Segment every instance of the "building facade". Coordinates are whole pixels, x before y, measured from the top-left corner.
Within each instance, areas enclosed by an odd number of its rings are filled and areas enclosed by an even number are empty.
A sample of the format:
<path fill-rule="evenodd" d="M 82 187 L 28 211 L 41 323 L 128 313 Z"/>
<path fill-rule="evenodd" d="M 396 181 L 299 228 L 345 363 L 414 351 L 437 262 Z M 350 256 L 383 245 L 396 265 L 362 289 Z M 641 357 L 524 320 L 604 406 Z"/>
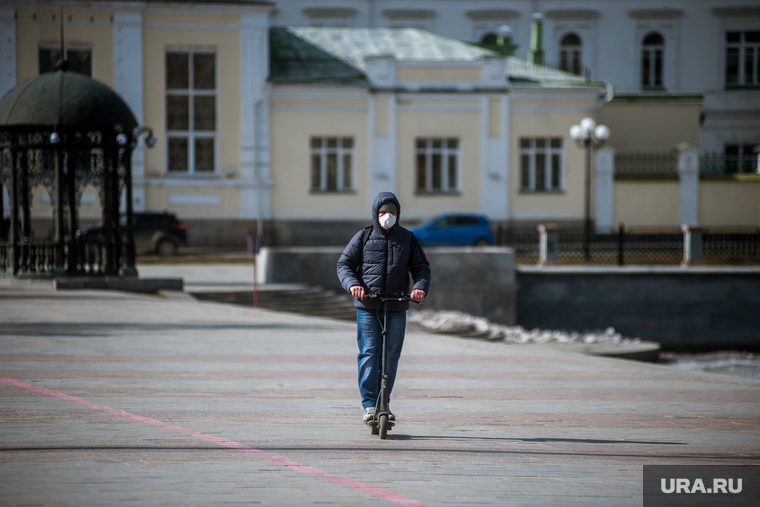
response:
<path fill-rule="evenodd" d="M 553 0 L 327 0 L 316 2 L 309 0 L 278 0 L 270 22 L 275 26 L 415 27 L 458 40 L 480 44 L 501 36 L 508 39 L 516 57 L 529 59 L 532 14 L 539 13 L 545 17 L 541 38 L 545 64 L 613 84 L 617 96 L 665 99 L 672 96 L 703 96 L 699 145 L 704 150 L 742 153 L 760 142 L 760 0 Z M 614 129 L 611 145 L 617 142 Z"/>
<path fill-rule="evenodd" d="M 555 71 L 541 75 L 546 69 L 416 29 L 303 27 L 272 29 L 271 49 L 272 55 L 270 112 L 271 164 L 277 180 L 272 188 L 272 215 L 275 221 L 290 226 L 287 240 L 320 241 L 308 234 L 323 234 L 345 222 L 346 233 L 355 232 L 357 221 L 367 222 L 370 202 L 379 191 L 394 190 L 404 206 L 404 220 L 422 219 L 443 211 L 481 211 L 497 221 L 580 221 L 583 217 L 583 154 L 573 146 L 568 149 L 568 128 L 603 102 L 605 86 Z M 314 219 L 329 221 L 320 227 Z"/>
<path fill-rule="evenodd" d="M 151 128 L 158 141 L 150 150 L 140 143 L 133 154 L 134 211 L 171 209 L 193 225 L 193 244 L 212 244 L 227 241 L 226 235 L 246 235 L 251 224 L 267 206 L 259 188 L 267 185 L 267 119 L 265 98 L 268 69 L 268 15 L 272 5 L 267 2 L 125 2 L 103 1 L 86 2 L 2 1 L 0 7 L 2 71 L 0 75 L 0 93 L 4 94 L 18 84 L 41 73 L 51 71 L 61 55 L 61 32 L 65 54 L 72 71 L 82 72 L 112 87 L 128 104 L 140 124 Z M 33 214 L 38 238 L 49 236 L 50 196 L 42 189 L 35 190 Z M 91 188 L 83 191 L 79 214 L 84 224 L 97 221 L 100 208 L 96 191 Z M 213 222 L 224 221 L 224 229 L 221 234 Z"/>
<path fill-rule="evenodd" d="M 584 2 L 419 0 L 251 1 L 0 1 L 0 95 L 35 75 L 52 70 L 60 55 L 62 24 L 64 49 L 71 68 L 108 84 L 127 101 L 140 124 L 151 128 L 159 142 L 150 150 L 139 144 L 133 157 L 134 210 L 172 210 L 187 222 L 190 245 L 244 247 L 247 234 L 264 234 L 267 244 L 339 244 L 367 222 L 371 202 L 379 190 L 395 191 L 404 206 L 404 220 L 422 219 L 441 211 L 479 211 L 507 227 L 534 230 L 537 223 L 552 221 L 579 227 L 584 217 L 586 157 L 569 136 L 569 128 L 588 115 L 611 128 L 608 146 L 596 153 L 591 200 L 598 230 L 604 232 L 622 222 L 639 228 L 676 230 L 685 220 L 717 228 L 757 228 L 760 224 L 760 182 L 750 174 L 708 180 L 681 178 L 675 146 L 747 155 L 760 140 L 759 90 L 755 88 L 760 55 L 753 38 L 758 1 L 728 8 L 723 1 L 674 1 L 672 6 L 625 0 L 591 0 Z M 615 168 L 627 160 L 624 154 L 642 151 L 664 154 L 667 177 L 619 177 Z M 40 239 L 50 233 L 51 203 L 45 188 L 34 191 L 35 228 Z M 82 222 L 99 220 L 96 190 L 84 189 L 80 207 Z M 530 26 L 534 12 L 542 13 L 542 24 Z M 482 42 L 493 51 L 461 41 Z"/>

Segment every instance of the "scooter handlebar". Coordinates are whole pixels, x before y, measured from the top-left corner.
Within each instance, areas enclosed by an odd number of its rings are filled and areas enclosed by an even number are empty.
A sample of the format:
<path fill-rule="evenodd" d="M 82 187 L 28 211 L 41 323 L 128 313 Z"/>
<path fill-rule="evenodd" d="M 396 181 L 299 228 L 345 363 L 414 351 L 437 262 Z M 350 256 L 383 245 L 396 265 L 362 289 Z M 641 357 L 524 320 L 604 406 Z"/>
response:
<path fill-rule="evenodd" d="M 420 304 L 422 302 L 411 299 L 408 295 L 400 294 L 393 294 L 373 293 L 365 294 L 365 298 L 372 299 L 379 299 L 383 301 L 398 301 L 402 302 L 404 301 L 411 302 L 416 304 Z"/>

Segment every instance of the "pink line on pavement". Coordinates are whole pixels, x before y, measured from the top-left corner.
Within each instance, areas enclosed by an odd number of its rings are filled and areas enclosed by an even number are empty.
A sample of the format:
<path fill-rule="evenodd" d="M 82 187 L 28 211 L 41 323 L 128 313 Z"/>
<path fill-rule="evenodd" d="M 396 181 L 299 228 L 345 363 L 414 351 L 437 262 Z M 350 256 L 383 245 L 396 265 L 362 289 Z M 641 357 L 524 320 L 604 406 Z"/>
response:
<path fill-rule="evenodd" d="M 301 464 L 279 455 L 244 445 L 230 440 L 199 432 L 153 419 L 97 404 L 59 392 L 35 386 L 0 376 L 0 381 L 33 391 L 45 394 L 88 407 L 156 426 L 200 439 L 212 443 L 261 457 L 267 460 L 298 472 L 313 476 L 353 488 L 397 504 L 409 507 L 432 507 L 422 502 L 405 497 L 379 487 L 363 483 L 325 472 L 307 465 Z"/>

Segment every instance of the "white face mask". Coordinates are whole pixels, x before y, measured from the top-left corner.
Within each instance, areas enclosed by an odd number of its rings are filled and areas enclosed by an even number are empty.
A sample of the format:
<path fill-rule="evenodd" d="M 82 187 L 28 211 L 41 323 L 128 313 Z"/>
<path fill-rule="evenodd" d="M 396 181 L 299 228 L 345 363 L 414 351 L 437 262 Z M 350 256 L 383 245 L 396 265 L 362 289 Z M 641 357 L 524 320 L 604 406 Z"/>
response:
<path fill-rule="evenodd" d="M 379 222 L 382 228 L 386 230 L 390 229 L 394 225 L 396 221 L 396 217 L 389 213 L 385 213 L 379 217 Z"/>

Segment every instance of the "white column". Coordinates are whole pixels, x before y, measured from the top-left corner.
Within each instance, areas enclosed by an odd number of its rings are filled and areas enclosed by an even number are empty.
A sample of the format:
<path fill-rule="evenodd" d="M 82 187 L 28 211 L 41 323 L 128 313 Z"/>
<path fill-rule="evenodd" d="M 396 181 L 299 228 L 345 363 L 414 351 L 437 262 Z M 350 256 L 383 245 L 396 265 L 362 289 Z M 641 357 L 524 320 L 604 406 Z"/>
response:
<path fill-rule="evenodd" d="M 681 224 L 694 225 L 698 224 L 699 163 L 699 149 L 692 145 L 686 145 L 677 147 L 679 151 L 678 158 L 678 169 L 680 184 L 680 205 L 679 209 L 680 213 L 679 218 Z"/>
<path fill-rule="evenodd" d="M 614 166 L 615 148 L 609 145 L 605 145 L 597 150 L 596 156 L 595 195 L 595 220 L 597 233 L 610 233 L 614 225 Z"/>
<path fill-rule="evenodd" d="M 15 10 L 11 8 L 4 8 L 0 10 L 0 94 L 0 98 L 2 97 L 17 85 L 16 64 L 16 49 Z"/>
<path fill-rule="evenodd" d="M 240 163 L 239 174 L 241 201 L 239 215 L 241 219 L 271 218 L 270 191 L 271 186 L 270 167 L 270 151 L 268 109 L 268 89 L 266 82 L 268 71 L 268 45 L 267 18 L 265 14 L 244 15 L 241 19 L 240 43 L 241 47 L 241 95 L 240 100 L 241 116 Z"/>
<path fill-rule="evenodd" d="M 481 211 L 494 220 L 505 220 L 509 218 L 508 195 L 508 172 L 509 148 L 508 125 L 508 97 L 503 94 L 491 96 L 486 95 L 481 98 L 481 163 L 480 178 Z M 492 119 L 490 101 L 497 98 L 499 106 L 497 114 L 498 130 L 497 135 L 492 136 L 490 126 Z M 465 177 L 464 172 L 465 168 L 461 168 L 461 177 Z"/>
<path fill-rule="evenodd" d="M 115 91 L 123 98 L 136 118 L 138 125 L 142 125 L 143 113 L 143 56 L 142 33 L 142 19 L 141 12 L 127 11 L 115 11 L 113 18 L 113 50 L 114 84 Z M 144 143 L 142 138 L 132 153 L 133 200 L 133 211 L 145 211 L 145 188 L 144 184 L 145 168 L 145 162 Z"/>
<path fill-rule="evenodd" d="M 368 114 L 368 167 L 367 208 L 369 209 L 378 193 L 384 191 L 397 192 L 396 154 L 397 150 L 397 105 L 396 94 L 391 91 L 379 91 L 369 95 Z M 382 89 L 392 89 L 395 85 L 396 60 L 391 56 L 379 56 L 366 59 L 367 75 L 372 86 Z M 387 115 L 387 128 L 385 132 L 378 132 L 378 115 Z"/>
<path fill-rule="evenodd" d="M 397 106 L 395 93 L 378 93 L 369 95 L 369 112 L 368 117 L 369 147 L 368 205 L 371 206 L 377 194 L 384 191 L 396 192 L 397 178 L 396 168 L 397 132 L 396 126 Z M 377 132 L 378 114 L 387 114 L 387 132 Z M 385 106 L 386 111 L 379 110 Z"/>

